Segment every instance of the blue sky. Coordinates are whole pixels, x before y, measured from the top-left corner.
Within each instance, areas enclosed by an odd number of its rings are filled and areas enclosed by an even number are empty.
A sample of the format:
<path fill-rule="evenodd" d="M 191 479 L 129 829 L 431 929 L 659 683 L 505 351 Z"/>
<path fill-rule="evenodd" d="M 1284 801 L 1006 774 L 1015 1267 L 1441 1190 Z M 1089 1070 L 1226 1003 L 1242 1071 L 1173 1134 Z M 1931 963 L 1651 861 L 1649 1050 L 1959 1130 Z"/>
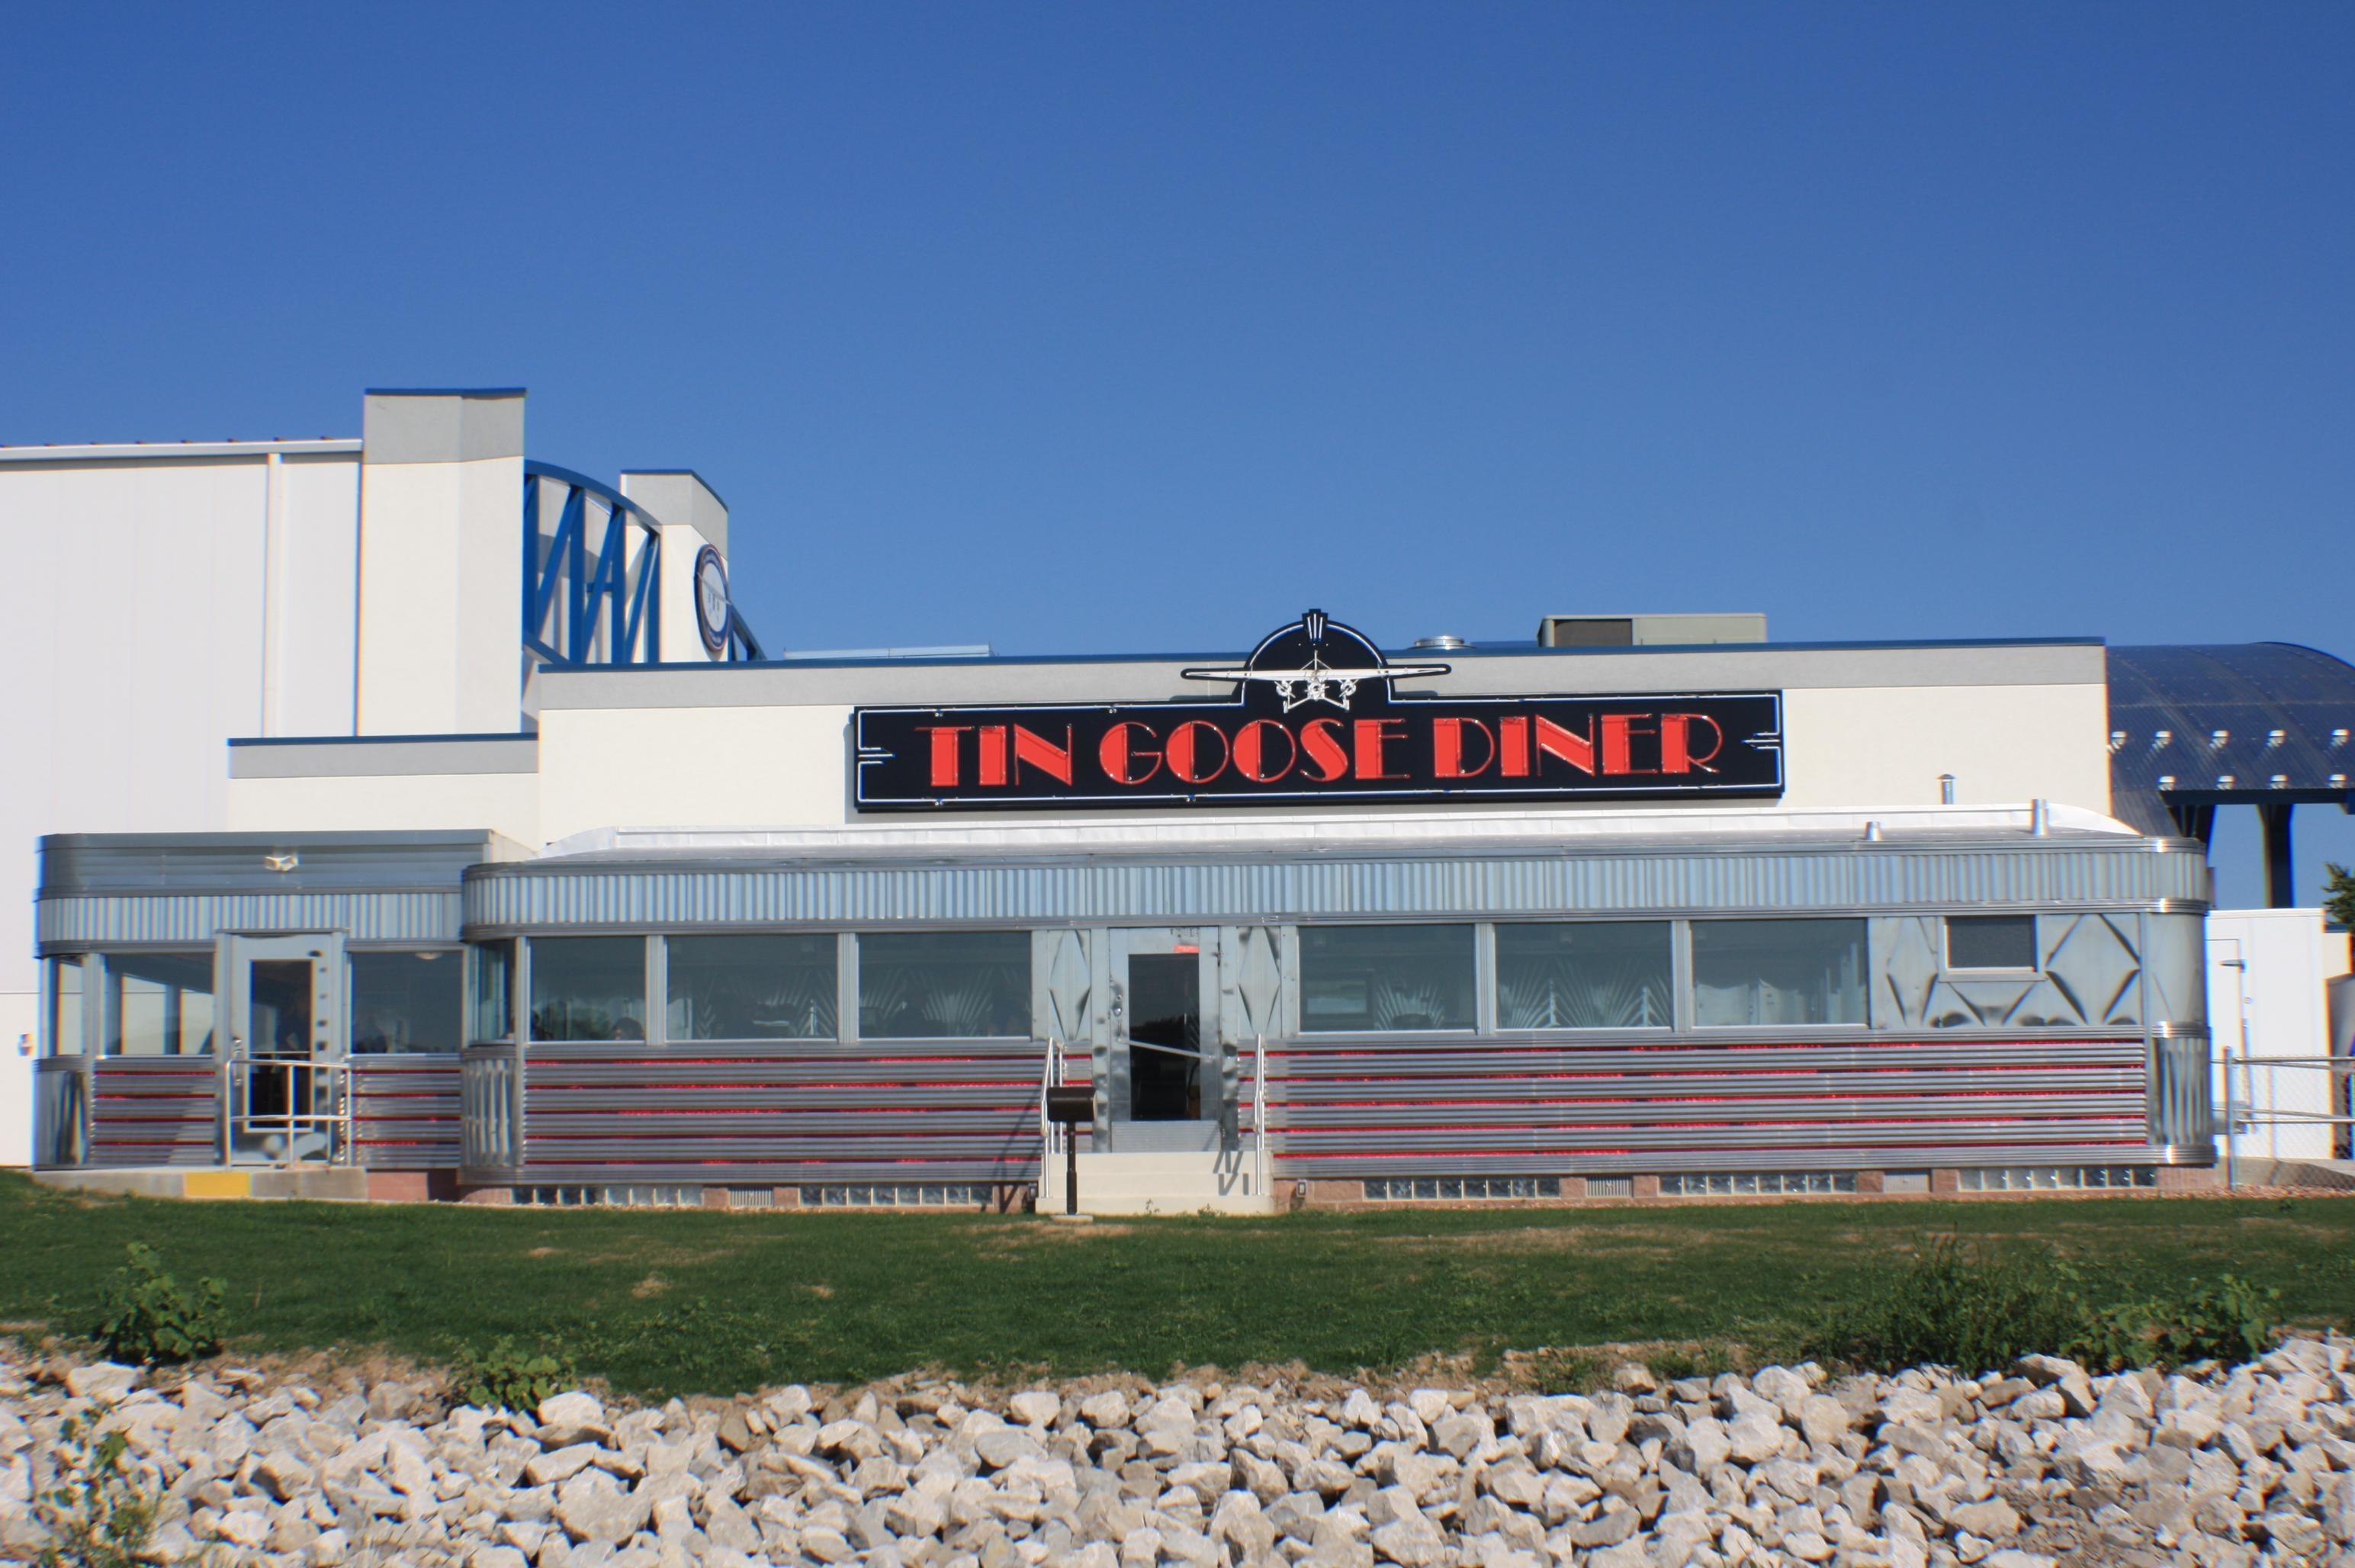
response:
<path fill-rule="evenodd" d="M 1525 639 L 1544 611 L 1760 608 L 1784 638 L 2097 635 L 2120 642 L 2293 639 L 2355 656 L 2346 619 L 2355 479 L 2355 6 L 2331 5 L 1348 5 L 20 7 L 0 65 L 11 218 L 0 276 L 0 442 L 356 433 L 363 386 L 527 385 L 533 452 L 572 467 L 695 466 L 731 504 L 740 598 L 773 645 L 988 641 L 1006 652 L 1227 648 L 1316 603 L 1392 643 L 1430 632 Z M 2307 811 L 2301 859 L 2355 859 L 2355 824 Z"/>

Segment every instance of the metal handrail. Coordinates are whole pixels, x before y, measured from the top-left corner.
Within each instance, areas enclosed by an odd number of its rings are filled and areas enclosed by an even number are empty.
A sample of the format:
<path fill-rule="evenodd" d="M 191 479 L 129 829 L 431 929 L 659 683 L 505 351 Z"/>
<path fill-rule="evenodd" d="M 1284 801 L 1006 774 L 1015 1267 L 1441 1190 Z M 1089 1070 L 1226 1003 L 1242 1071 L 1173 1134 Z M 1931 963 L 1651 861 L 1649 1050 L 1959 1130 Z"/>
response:
<path fill-rule="evenodd" d="M 298 1057 L 256 1057 L 233 1053 L 225 1060 L 230 1077 L 230 1128 L 232 1140 L 240 1134 L 267 1137 L 276 1136 L 284 1139 L 272 1163 L 286 1167 L 308 1162 L 296 1153 L 298 1136 L 307 1132 L 325 1137 L 325 1164 L 340 1164 L 349 1159 L 351 1120 L 348 1062 Z M 252 1109 L 252 1088 L 257 1073 L 274 1071 L 284 1075 L 284 1111 L 258 1113 Z M 318 1111 L 317 1081 L 311 1074 L 325 1075 L 329 1110 Z"/>
<path fill-rule="evenodd" d="M 1255 1197 L 1263 1200 L 1270 1199 L 1270 1168 L 1267 1144 L 1264 1035 L 1255 1036 L 1254 1053 L 1253 1125 Z"/>

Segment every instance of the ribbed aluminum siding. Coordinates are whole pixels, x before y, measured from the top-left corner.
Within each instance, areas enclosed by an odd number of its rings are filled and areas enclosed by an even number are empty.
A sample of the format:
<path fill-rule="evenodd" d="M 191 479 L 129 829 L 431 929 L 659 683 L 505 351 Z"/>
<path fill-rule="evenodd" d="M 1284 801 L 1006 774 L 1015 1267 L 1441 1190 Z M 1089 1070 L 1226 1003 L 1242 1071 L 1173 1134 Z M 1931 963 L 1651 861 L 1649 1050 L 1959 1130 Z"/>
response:
<path fill-rule="evenodd" d="M 1197 922 L 1297 915 L 1487 915 L 1568 912 L 1839 911 L 1986 906 L 2147 907 L 2165 901 L 2205 903 L 2209 872 L 2197 854 L 2155 851 L 2141 842 L 2117 848 L 1984 848 L 1952 850 L 1749 851 L 1624 856 L 1230 862 L 1112 863 L 720 868 L 487 866 L 467 875 L 464 919 L 471 931 L 609 926 L 677 929 L 755 923 Z"/>
<path fill-rule="evenodd" d="M 356 942 L 451 943 L 458 940 L 461 901 L 456 891 L 378 893 L 254 893 L 93 897 L 43 900 L 37 906 L 37 939 L 41 950 L 133 944 L 210 944 L 222 931 L 345 931 Z"/>

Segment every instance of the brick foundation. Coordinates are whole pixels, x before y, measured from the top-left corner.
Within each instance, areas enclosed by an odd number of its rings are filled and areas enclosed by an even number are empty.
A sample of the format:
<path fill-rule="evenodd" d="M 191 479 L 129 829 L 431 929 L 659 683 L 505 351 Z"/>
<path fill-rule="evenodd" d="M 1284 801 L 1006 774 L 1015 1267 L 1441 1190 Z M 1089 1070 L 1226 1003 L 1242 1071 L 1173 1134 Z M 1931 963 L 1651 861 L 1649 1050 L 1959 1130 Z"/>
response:
<path fill-rule="evenodd" d="M 367 1195 L 369 1201 L 407 1203 L 457 1200 L 461 1195 L 454 1170 L 389 1170 L 371 1168 L 367 1171 Z"/>

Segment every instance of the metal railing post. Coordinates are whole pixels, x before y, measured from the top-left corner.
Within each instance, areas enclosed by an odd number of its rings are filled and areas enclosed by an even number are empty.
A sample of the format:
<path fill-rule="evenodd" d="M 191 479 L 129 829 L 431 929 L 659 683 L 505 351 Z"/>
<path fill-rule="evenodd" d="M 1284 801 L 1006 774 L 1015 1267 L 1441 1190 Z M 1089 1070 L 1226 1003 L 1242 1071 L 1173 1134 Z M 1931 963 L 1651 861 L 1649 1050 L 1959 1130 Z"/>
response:
<path fill-rule="evenodd" d="M 2233 1050 L 2228 1044 L 2223 1052 L 2224 1095 L 2223 1100 L 2223 1133 L 2225 1143 L 2225 1173 L 2227 1191 L 2232 1192 L 2236 1187 L 2236 1123 L 2232 1068 Z"/>

